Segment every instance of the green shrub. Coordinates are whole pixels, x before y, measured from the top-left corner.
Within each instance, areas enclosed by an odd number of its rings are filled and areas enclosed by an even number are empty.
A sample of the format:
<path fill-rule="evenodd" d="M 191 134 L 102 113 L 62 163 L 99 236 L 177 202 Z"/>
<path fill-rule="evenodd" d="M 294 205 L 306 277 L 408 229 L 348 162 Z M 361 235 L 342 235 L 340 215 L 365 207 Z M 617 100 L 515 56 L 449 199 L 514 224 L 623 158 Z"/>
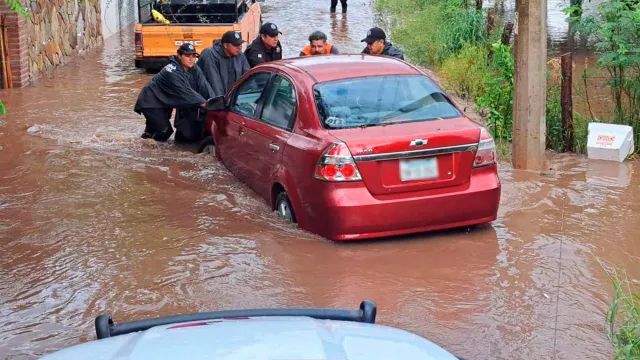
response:
<path fill-rule="evenodd" d="M 561 85 L 560 80 L 554 81 L 547 76 L 548 86 L 546 96 L 546 145 L 547 149 L 551 149 L 560 152 L 565 152 L 565 131 L 563 131 L 562 116 L 561 93 Z"/>
<path fill-rule="evenodd" d="M 612 273 L 607 272 L 614 286 L 614 294 L 612 302 L 607 312 L 607 334 L 610 340 L 615 347 L 616 352 L 614 360 L 640 359 L 640 293 L 633 287 L 623 271 L 616 271 Z"/>
<path fill-rule="evenodd" d="M 377 6 L 379 10 L 387 12 L 392 18 L 391 35 L 395 44 L 403 48 L 408 58 L 421 65 L 438 67 L 449 57 L 459 51 L 467 43 L 474 45 L 484 43 L 486 36 L 486 20 L 483 14 L 473 9 L 464 9 L 461 0 L 438 1 L 432 0 L 400 0 L 396 1 L 384 0 L 379 0 Z"/>
<path fill-rule="evenodd" d="M 573 144 L 574 148 L 573 151 L 577 153 L 587 153 L 588 128 L 589 120 L 584 116 L 578 113 L 574 112 L 573 117 L 573 127 L 574 135 Z"/>
<path fill-rule="evenodd" d="M 614 107 L 614 123 L 629 125 L 634 128 L 635 143 L 640 143 L 640 3 L 627 0 L 608 0 L 598 4 L 596 14 L 579 18 L 570 18 L 570 22 L 577 22 L 573 30 L 587 36 L 593 36 L 596 42 L 595 46 L 601 57 L 598 61 L 598 66 L 609 73 L 609 80 L 604 84 L 610 88 Z M 569 7 L 565 11 L 569 13 L 576 9 Z"/>
<path fill-rule="evenodd" d="M 487 119 L 487 124 L 495 139 L 501 139 L 512 140 L 513 91 L 514 83 L 514 59 L 510 52 L 510 46 L 506 46 L 499 42 L 492 44 L 493 52 L 493 57 L 491 69 L 492 73 L 486 84 L 487 89 L 485 94 L 477 99 L 477 105 L 479 109 L 486 108 L 488 112 Z"/>
<path fill-rule="evenodd" d="M 483 47 L 466 44 L 457 54 L 445 60 L 439 72 L 441 74 L 447 88 L 464 98 L 474 100 L 485 93 L 487 79 L 490 73 L 487 63 L 487 50 Z"/>

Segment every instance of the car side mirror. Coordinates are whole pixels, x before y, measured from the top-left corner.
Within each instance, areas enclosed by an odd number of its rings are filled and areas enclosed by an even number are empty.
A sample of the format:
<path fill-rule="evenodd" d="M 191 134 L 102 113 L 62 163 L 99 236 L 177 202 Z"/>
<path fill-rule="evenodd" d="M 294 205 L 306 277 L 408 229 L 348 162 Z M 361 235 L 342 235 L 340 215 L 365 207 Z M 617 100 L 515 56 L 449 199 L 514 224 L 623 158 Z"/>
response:
<path fill-rule="evenodd" d="M 206 108 L 210 111 L 217 111 L 225 109 L 226 106 L 224 96 L 217 96 L 219 97 L 210 98 L 207 102 Z"/>

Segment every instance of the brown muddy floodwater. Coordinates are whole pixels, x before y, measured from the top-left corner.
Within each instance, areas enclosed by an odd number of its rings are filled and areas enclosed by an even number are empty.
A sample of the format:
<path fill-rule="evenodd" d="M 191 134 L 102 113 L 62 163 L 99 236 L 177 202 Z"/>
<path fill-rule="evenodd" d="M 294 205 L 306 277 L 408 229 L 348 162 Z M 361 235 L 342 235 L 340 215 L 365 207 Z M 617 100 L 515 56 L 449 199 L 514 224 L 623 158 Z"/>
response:
<path fill-rule="evenodd" d="M 140 140 L 144 120 L 131 110 L 140 89 L 151 76 L 133 68 L 133 37 L 130 31 L 106 40 L 106 48 L 58 69 L 54 77 L 34 87 L 1 92 L 9 112 L 0 129 L 0 359 L 32 359 L 68 346 L 94 339 L 93 320 L 98 314 L 111 313 L 117 322 L 194 311 L 281 306 L 357 307 L 362 299 L 372 299 L 379 304 L 379 322 L 409 330 L 428 338 L 459 355 L 471 359 L 610 359 L 612 351 L 604 333 L 604 319 L 612 288 L 601 264 L 626 266 L 631 277 L 640 278 L 640 181 L 637 163 L 613 164 L 587 161 L 584 157 L 549 155 L 549 170 L 542 174 L 514 170 L 503 162 L 500 172 L 504 187 L 499 217 L 493 224 L 469 231 L 465 229 L 358 243 L 331 243 L 281 222 L 257 196 L 236 181 L 221 165 L 186 148 Z M 265 21 L 275 21 L 282 28 L 286 57 L 297 53 L 312 30 L 323 29 L 345 53 L 361 51 L 360 40 L 375 20 L 369 1 L 350 1 L 348 18 L 329 16 L 328 4 L 307 0 L 298 2 L 274 1 L 266 4 Z M 27 134 L 27 127 L 39 125 L 40 133 Z"/>

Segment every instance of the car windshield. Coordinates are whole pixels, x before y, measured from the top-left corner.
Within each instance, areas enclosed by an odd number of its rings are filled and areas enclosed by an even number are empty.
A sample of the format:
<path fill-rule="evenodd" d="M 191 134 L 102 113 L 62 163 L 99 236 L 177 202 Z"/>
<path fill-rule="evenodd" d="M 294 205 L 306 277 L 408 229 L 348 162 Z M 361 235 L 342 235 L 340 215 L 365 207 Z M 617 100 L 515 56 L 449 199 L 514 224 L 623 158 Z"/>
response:
<path fill-rule="evenodd" d="M 453 118 L 462 116 L 459 110 L 453 105 L 451 101 L 428 77 L 421 75 L 394 75 L 357 78 L 321 83 L 314 86 L 314 96 L 321 122 L 326 129 L 340 129 L 375 126 L 402 123 Z"/>

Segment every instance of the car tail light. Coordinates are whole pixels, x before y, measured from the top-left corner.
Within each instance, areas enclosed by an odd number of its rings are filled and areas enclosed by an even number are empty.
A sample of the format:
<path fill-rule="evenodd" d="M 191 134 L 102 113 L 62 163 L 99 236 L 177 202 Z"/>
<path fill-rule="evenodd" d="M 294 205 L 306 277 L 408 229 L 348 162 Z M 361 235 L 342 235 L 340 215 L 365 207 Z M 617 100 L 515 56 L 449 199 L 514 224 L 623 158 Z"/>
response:
<path fill-rule="evenodd" d="M 494 140 L 488 132 L 482 127 L 480 135 L 480 139 L 474 162 L 474 167 L 480 167 L 490 165 L 495 163 L 496 159 L 496 146 Z"/>
<path fill-rule="evenodd" d="M 143 41 L 142 32 L 136 31 L 135 34 L 135 50 L 138 54 L 139 53 L 143 52 Z"/>
<path fill-rule="evenodd" d="M 362 179 L 354 159 L 347 146 L 341 142 L 336 142 L 329 146 L 320 158 L 315 171 L 314 178 L 325 181 L 335 182 L 356 181 L 361 181 Z"/>

